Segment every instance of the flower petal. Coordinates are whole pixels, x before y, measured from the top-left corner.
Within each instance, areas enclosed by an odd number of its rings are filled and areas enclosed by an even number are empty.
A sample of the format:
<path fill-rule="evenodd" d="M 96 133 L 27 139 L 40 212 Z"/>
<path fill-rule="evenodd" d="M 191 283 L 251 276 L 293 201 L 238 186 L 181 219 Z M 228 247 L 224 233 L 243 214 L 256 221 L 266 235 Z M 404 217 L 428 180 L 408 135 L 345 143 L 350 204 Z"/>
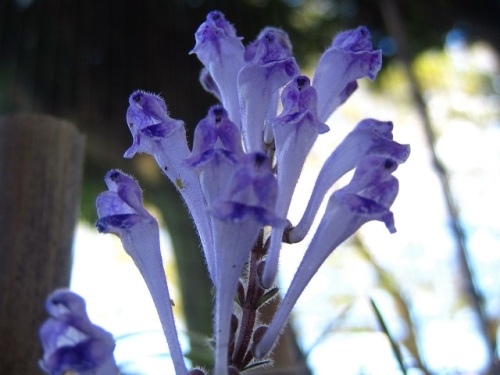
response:
<path fill-rule="evenodd" d="M 113 353 L 115 345 L 112 335 L 101 328 L 91 323 L 86 313 L 85 302 L 80 296 L 68 290 L 61 289 L 53 292 L 46 300 L 46 308 L 51 317 L 47 319 L 41 327 L 39 333 L 44 351 L 43 359 L 39 360 L 40 369 L 49 374 L 62 375 L 68 371 L 72 371 L 82 374 L 92 373 L 99 374 L 118 375 L 118 370 L 114 364 Z"/>
<path fill-rule="evenodd" d="M 163 100 L 157 96 L 140 91 L 136 91 L 130 96 L 127 117 L 130 129 L 134 138 L 134 144 L 124 155 L 131 158 L 136 152 L 145 152 L 153 157 L 161 169 L 175 186 L 182 196 L 192 216 L 198 232 L 211 277 L 214 278 L 213 250 L 213 241 L 211 233 L 211 219 L 206 212 L 203 195 L 197 174 L 192 168 L 186 168 L 185 161 L 190 153 L 187 142 L 185 129 L 182 121 L 176 120 L 169 117 Z"/>
<path fill-rule="evenodd" d="M 237 82 L 236 78 L 240 69 L 243 65 L 244 48 L 240 38 L 236 36 L 236 32 L 233 26 L 226 20 L 221 12 L 213 11 L 208 14 L 206 20 L 198 29 L 195 34 L 196 44 L 191 53 L 195 53 L 208 71 L 211 78 L 217 87 L 217 91 L 211 88 L 211 92 L 218 92 L 223 107 L 227 109 L 230 119 L 239 126 L 240 113 L 239 108 Z"/>
<path fill-rule="evenodd" d="M 395 165 L 402 163 L 408 158 L 410 150 L 409 145 L 401 145 L 393 140 L 392 132 L 393 126 L 391 122 L 384 122 L 371 119 L 365 119 L 359 123 L 353 131 L 351 131 L 325 162 L 319 174 L 306 209 L 302 218 L 298 224 L 291 230 L 289 239 L 292 243 L 301 241 L 305 236 L 309 230 L 316 214 L 326 194 L 338 179 L 355 167 L 364 157 L 371 155 L 384 156 L 394 160 Z"/>
<path fill-rule="evenodd" d="M 357 87 L 356 80 L 365 77 L 369 77 L 373 81 L 381 68 L 382 60 L 381 50 L 373 50 L 369 31 L 363 26 L 356 29 L 343 32 L 336 36 L 330 48 L 327 49 L 321 57 L 318 63 L 313 80 L 313 85 L 316 89 L 318 93 L 318 112 L 320 121 L 326 121 L 336 108 L 342 104 L 352 93 Z"/>
<path fill-rule="evenodd" d="M 278 90 L 285 85 L 301 71 L 291 53 L 291 46 L 287 34 L 281 30 L 273 28 L 265 28 L 259 35 L 256 41 L 249 45 L 245 53 L 246 63 L 239 73 L 238 78 L 239 99 L 241 111 L 242 136 L 247 152 L 255 152 L 262 151 L 263 147 L 264 134 L 266 127 L 266 119 L 270 113 L 273 117 L 277 112 L 277 100 Z"/>
<path fill-rule="evenodd" d="M 159 240 L 159 227 L 156 219 L 143 207 L 139 184 L 132 178 L 119 171 L 111 170 L 106 176 L 106 182 L 110 190 L 102 193 L 98 198 L 96 202 L 99 219 L 95 225 L 100 232 L 113 233 L 120 237 L 125 250 L 132 259 L 139 270 L 146 284 L 151 295 L 159 316 L 175 367 L 177 374 L 188 374 L 177 335 L 168 286 L 164 269 Z"/>
<path fill-rule="evenodd" d="M 274 345 L 296 302 L 314 275 L 330 254 L 343 242 L 368 221 L 375 220 L 383 221 L 391 233 L 395 232 L 393 215 L 389 209 L 397 195 L 398 187 L 398 181 L 391 175 L 398 163 L 390 159 L 376 156 L 370 156 L 361 161 L 350 183 L 345 187 L 333 193 L 329 201 L 324 215 L 310 243 L 287 292 L 262 339 L 257 346 L 255 351 L 257 359 L 267 355 Z"/>

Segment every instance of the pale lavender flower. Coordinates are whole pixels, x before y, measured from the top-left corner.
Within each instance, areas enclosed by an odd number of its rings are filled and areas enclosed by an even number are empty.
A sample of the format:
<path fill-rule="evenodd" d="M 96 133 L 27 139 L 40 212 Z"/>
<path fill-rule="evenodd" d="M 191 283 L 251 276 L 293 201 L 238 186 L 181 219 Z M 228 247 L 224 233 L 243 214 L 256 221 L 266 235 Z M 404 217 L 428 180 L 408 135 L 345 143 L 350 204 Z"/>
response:
<path fill-rule="evenodd" d="M 102 233 L 113 233 L 121 239 L 123 246 L 138 268 L 149 290 L 158 313 L 169 348 L 177 375 L 187 374 L 187 372 L 176 330 L 171 301 L 161 254 L 159 235 L 159 227 L 155 218 L 143 207 L 141 190 L 137 182 L 129 176 L 117 170 L 112 170 L 107 173 L 105 180 L 109 190 L 100 194 L 95 202 L 99 219 L 96 224 L 97 229 Z"/>
<path fill-rule="evenodd" d="M 410 151 L 410 147 L 393 141 L 393 124 L 389 122 L 380 121 L 372 119 L 364 119 L 345 138 L 333 152 L 323 165 L 318 176 L 306 209 L 301 220 L 290 232 L 287 240 L 292 243 L 298 242 L 302 240 L 308 232 L 320 206 L 328 190 L 345 174 L 351 170 L 365 157 L 371 155 L 375 155 L 389 157 L 400 163 L 404 162 L 408 158 Z"/>
<path fill-rule="evenodd" d="M 133 144 L 125 153 L 124 157 L 131 158 L 137 153 L 147 153 L 154 158 L 161 169 L 175 186 L 183 198 L 195 223 L 200 239 L 211 278 L 215 278 L 213 239 L 211 235 L 210 224 L 211 219 L 204 208 L 204 200 L 198 177 L 195 171 L 189 168 L 185 168 L 184 161 L 190 154 L 186 138 L 186 132 L 182 121 L 173 119 L 168 115 L 167 108 L 162 98 L 156 95 L 140 91 L 136 91 L 130 95 L 127 113 L 127 123 L 133 137 Z"/>
<path fill-rule="evenodd" d="M 118 375 L 118 371 L 113 358 L 115 343 L 111 334 L 93 323 L 88 318 L 84 299 L 71 291 L 62 289 L 52 292 L 46 301 L 45 307 L 50 316 L 41 327 L 39 333 L 44 352 L 43 358 L 39 362 L 40 367 L 45 373 L 53 375 L 62 375 L 69 371 L 81 375 Z"/>
<path fill-rule="evenodd" d="M 274 209 L 277 193 L 277 181 L 271 170 L 268 158 L 263 153 L 253 153 L 245 156 L 240 162 L 237 168 L 229 179 L 226 190 L 222 193 L 221 197 L 210 205 L 210 210 L 217 219 L 214 223 L 214 235 L 216 250 L 216 263 L 215 328 L 215 342 L 216 346 L 215 361 L 215 373 L 220 375 L 227 373 L 231 315 L 238 282 L 245 263 L 263 226 L 268 225 L 283 225 L 282 220 L 274 215 Z"/>
<path fill-rule="evenodd" d="M 244 156 L 241 139 L 241 134 L 237 126 L 228 118 L 228 114 L 222 106 L 214 106 L 209 111 L 207 117 L 200 122 L 195 129 L 193 145 L 193 149 L 189 157 L 185 160 L 188 166 L 195 168 L 199 176 L 201 186 L 206 202 L 211 202 L 220 196 L 220 192 L 223 191 L 227 184 L 227 179 L 238 166 L 238 164 Z"/>
<path fill-rule="evenodd" d="M 334 192 L 330 198 L 324 215 L 312 239 L 289 288 L 274 317 L 264 335 L 256 347 L 255 354 L 257 358 L 262 358 L 269 353 L 287 320 L 294 305 L 311 279 L 329 255 L 365 223 L 374 220 L 383 221 L 391 233 L 395 232 L 394 219 L 390 208 L 398 192 L 398 180 L 391 174 L 398 167 L 398 161 L 390 158 L 377 156 L 369 156 L 361 160 L 350 183 L 345 187 Z"/>
<path fill-rule="evenodd" d="M 326 133 L 330 129 L 317 118 L 317 92 L 310 84 L 309 78 L 305 76 L 296 76 L 285 88 L 281 96 L 283 111 L 272 122 L 272 128 L 275 142 L 278 186 L 280 190 L 277 200 L 277 216 L 286 217 L 296 185 L 306 159 L 319 134 Z M 261 282 L 267 288 L 271 287 L 277 274 L 279 257 L 284 227 L 274 227 L 272 232 L 270 246 Z"/>
<path fill-rule="evenodd" d="M 279 29 L 268 27 L 261 31 L 257 39 L 248 46 L 245 51 L 245 63 L 238 75 L 238 90 L 241 112 L 242 136 L 247 152 L 264 151 L 264 140 L 271 141 L 272 137 L 266 134 L 270 125 L 268 119 L 276 117 L 279 97 L 279 89 L 285 86 L 294 77 L 299 74 L 300 70 L 292 54 L 292 48 L 287 34 Z"/>
<path fill-rule="evenodd" d="M 213 11 L 208 14 L 206 20 L 198 29 L 195 34 L 196 44 L 191 53 L 195 53 L 206 68 L 202 73 L 202 82 L 208 83 L 203 85 L 209 91 L 216 94 L 222 104 L 229 114 L 229 118 L 240 127 L 240 106 L 238 97 L 237 76 L 244 63 L 244 47 L 233 26 L 225 20 L 223 14 L 217 11 Z"/>
<path fill-rule="evenodd" d="M 382 55 L 380 50 L 373 50 L 369 32 L 366 27 L 362 26 L 355 29 L 342 32 L 335 37 L 331 47 L 327 49 L 320 59 L 316 68 L 313 80 L 313 85 L 316 89 L 318 93 L 318 112 L 320 121 L 326 121 L 333 111 L 344 102 L 357 89 L 357 84 L 356 80 L 365 77 L 374 80 L 380 70 L 382 63 Z"/>

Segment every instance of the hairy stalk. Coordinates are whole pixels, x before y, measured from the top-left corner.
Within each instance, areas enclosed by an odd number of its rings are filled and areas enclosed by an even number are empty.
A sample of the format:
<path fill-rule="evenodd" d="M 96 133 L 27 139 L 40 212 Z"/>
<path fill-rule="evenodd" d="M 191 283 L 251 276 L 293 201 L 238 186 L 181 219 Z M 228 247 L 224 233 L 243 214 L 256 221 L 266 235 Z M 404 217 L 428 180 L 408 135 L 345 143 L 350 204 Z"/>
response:
<path fill-rule="evenodd" d="M 261 254 L 263 250 L 262 239 L 259 239 L 256 244 L 250 255 L 247 277 L 247 286 L 244 300 L 241 305 L 242 311 L 242 315 L 240 321 L 240 327 L 232 359 L 232 365 L 241 370 L 253 360 L 253 355 L 248 356 L 254 328 L 257 318 L 258 303 L 260 298 L 263 294 L 263 289 L 259 284 L 257 271 Z"/>
<path fill-rule="evenodd" d="M 252 253 L 248 280 L 249 284 L 246 293 L 245 299 L 242 308 L 242 314 L 240 324 L 240 328 L 232 360 L 234 365 L 238 368 L 246 353 L 252 337 L 253 330 L 257 315 L 256 311 L 250 303 L 251 296 L 255 290 L 253 286 L 255 277 L 252 277 L 256 272 L 250 268 L 255 268 L 254 256 Z"/>

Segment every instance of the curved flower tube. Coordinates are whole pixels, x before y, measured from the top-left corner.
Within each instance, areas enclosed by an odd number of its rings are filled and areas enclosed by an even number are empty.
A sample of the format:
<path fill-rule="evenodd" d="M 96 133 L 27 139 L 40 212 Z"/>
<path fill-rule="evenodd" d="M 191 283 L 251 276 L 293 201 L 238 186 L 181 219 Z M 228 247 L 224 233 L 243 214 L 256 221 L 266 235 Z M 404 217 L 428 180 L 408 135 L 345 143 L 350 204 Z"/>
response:
<path fill-rule="evenodd" d="M 182 121 L 173 119 L 168 115 L 167 108 L 163 100 L 159 96 L 141 91 L 135 91 L 130 95 L 127 113 L 127 123 L 133 136 L 133 144 L 125 153 L 125 157 L 130 158 L 139 152 L 146 153 L 154 157 L 158 165 L 176 187 L 188 207 L 196 227 L 201 242 L 210 275 L 213 281 L 215 273 L 213 241 L 210 228 L 211 224 L 209 216 L 204 208 L 204 200 L 197 174 L 194 170 L 184 167 L 184 160 L 191 154 L 187 144 L 185 128 Z"/>
<path fill-rule="evenodd" d="M 410 147 L 407 145 L 402 145 L 394 141 L 392 133 L 393 125 L 391 122 L 384 122 L 372 119 L 364 119 L 345 138 L 325 162 L 318 176 L 309 201 L 303 216 L 298 224 L 289 232 L 289 242 L 294 243 L 301 241 L 306 235 L 310 228 L 318 210 L 328 190 L 345 174 L 351 170 L 364 158 L 370 155 L 385 156 L 393 159 L 400 163 L 404 162 L 409 157 Z"/>
<path fill-rule="evenodd" d="M 68 290 L 60 289 L 51 293 L 46 300 L 45 307 L 50 316 L 42 325 L 39 332 L 44 352 L 43 358 L 39 362 L 40 367 L 45 373 L 53 375 L 62 375 L 70 371 L 82 375 L 118 375 L 119 373 L 114 361 L 113 354 L 115 343 L 111 334 L 100 327 L 93 324 L 87 316 L 85 302 L 82 297 Z"/>
<path fill-rule="evenodd" d="M 121 240 L 124 248 L 132 259 L 139 270 L 149 290 L 158 313 L 167 342 L 177 375 L 187 374 L 187 370 L 178 338 L 167 281 L 160 249 L 159 228 L 157 221 L 142 205 L 142 195 L 138 183 L 131 177 L 117 170 L 112 170 L 107 173 L 105 180 L 109 190 L 100 194 L 95 202 L 99 219 L 96 224 L 97 229 L 102 233 L 112 233 L 118 236 Z"/>
<path fill-rule="evenodd" d="M 255 354 L 257 358 L 262 358 L 270 352 L 286 322 L 294 305 L 309 282 L 329 255 L 342 243 L 346 240 L 366 222 L 374 220 L 383 221 L 391 233 L 395 232 L 394 219 L 390 208 L 396 197 L 398 190 L 398 181 L 391 173 L 397 168 L 398 162 L 389 158 L 370 156 L 360 162 L 350 183 L 332 194 L 323 217 L 315 234 L 312 239 L 287 292 L 263 337 L 256 347 Z"/>
<path fill-rule="evenodd" d="M 281 95 L 283 110 L 279 116 L 274 119 L 272 126 L 275 142 L 278 185 L 280 189 L 276 205 L 276 214 L 281 217 L 286 217 L 294 191 L 305 161 L 318 135 L 329 131 L 328 126 L 318 120 L 316 105 L 317 101 L 316 91 L 311 85 L 308 77 L 299 75 L 288 84 Z M 274 282 L 277 273 L 284 226 L 273 228 L 270 245 L 261 282 L 264 287 L 270 288 Z"/>

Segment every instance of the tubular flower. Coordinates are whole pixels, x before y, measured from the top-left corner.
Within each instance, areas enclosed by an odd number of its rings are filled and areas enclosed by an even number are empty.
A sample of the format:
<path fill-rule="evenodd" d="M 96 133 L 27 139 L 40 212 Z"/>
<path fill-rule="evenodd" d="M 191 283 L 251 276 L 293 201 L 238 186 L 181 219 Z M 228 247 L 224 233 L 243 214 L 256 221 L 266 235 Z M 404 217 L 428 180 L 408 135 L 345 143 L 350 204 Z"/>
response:
<path fill-rule="evenodd" d="M 69 371 L 82 375 L 118 375 L 118 370 L 114 362 L 113 353 L 115 346 L 114 340 L 111 334 L 100 327 L 93 324 L 87 316 L 85 302 L 82 297 L 68 290 L 60 290 L 53 291 L 46 301 L 45 306 L 50 316 L 41 327 L 39 332 L 44 351 L 43 357 L 38 364 L 45 373 L 53 375 L 62 375 Z"/>
<path fill-rule="evenodd" d="M 183 198 L 193 219 L 201 241 L 210 275 L 214 278 L 213 251 L 213 241 L 210 231 L 210 219 L 203 207 L 203 196 L 198 178 L 194 170 L 185 167 L 183 163 L 190 153 L 186 138 L 186 132 L 182 121 L 173 119 L 168 115 L 167 108 L 163 100 L 159 96 L 141 91 L 135 91 L 130 96 L 126 117 L 128 125 L 133 137 L 133 144 L 125 153 L 124 157 L 131 158 L 138 152 L 147 153 L 153 157 L 161 169 L 175 186 Z"/>
<path fill-rule="evenodd" d="M 174 364 L 177 374 L 182 375 L 187 373 L 180 345 L 178 340 L 169 292 L 161 254 L 159 238 L 159 227 L 155 218 L 143 207 L 141 190 L 137 182 L 129 176 L 117 170 L 111 170 L 105 177 L 109 190 L 100 194 L 97 199 L 96 203 L 99 219 L 96 224 L 97 229 L 102 233 L 113 233 L 121 239 L 123 246 L 138 268 L 149 290 L 158 313 Z"/>
<path fill-rule="evenodd" d="M 211 205 L 210 210 L 216 218 L 214 225 L 214 235 L 216 250 L 216 270 L 215 319 L 215 342 L 216 346 L 215 369 L 215 374 L 224 374 L 227 370 L 231 317 L 234 298 L 237 291 L 238 283 L 245 263 L 264 225 L 279 225 L 283 222 L 273 213 L 277 194 L 277 182 L 270 168 L 269 162 L 266 156 L 260 153 L 253 153 L 245 156 L 230 178 L 226 189 L 220 198 Z"/>
<path fill-rule="evenodd" d="M 267 27 L 261 32 L 256 40 L 245 49 L 245 63 L 238 75 L 238 84 L 243 141 L 247 151 L 263 151 L 264 143 L 266 131 L 269 124 L 267 120 L 276 116 L 279 96 L 278 90 L 287 84 L 295 76 L 299 74 L 300 70 L 292 54 L 291 44 L 286 33 L 279 29 Z"/>
<path fill-rule="evenodd" d="M 336 108 L 346 101 L 349 97 L 357 88 L 357 79 L 365 77 L 374 80 L 380 70 L 382 63 L 382 55 L 380 50 L 373 50 L 369 32 L 366 27 L 361 26 L 356 29 L 343 32 L 338 34 L 334 39 L 331 47 L 327 49 L 318 62 L 313 81 L 313 85 L 318 92 L 318 106 L 319 120 L 326 121 Z"/>
<path fill-rule="evenodd" d="M 325 213 L 309 245 L 290 286 L 271 323 L 256 349 L 256 358 L 262 358 L 271 350 L 291 311 L 302 292 L 319 268 L 330 254 L 365 223 L 374 220 L 382 221 L 391 233 L 395 233 L 394 219 L 390 208 L 396 197 L 398 190 L 398 181 L 392 174 L 399 164 L 396 160 L 385 157 L 370 156 L 363 159 L 359 164 L 350 183 L 346 186 L 334 192 L 328 202 Z"/>

